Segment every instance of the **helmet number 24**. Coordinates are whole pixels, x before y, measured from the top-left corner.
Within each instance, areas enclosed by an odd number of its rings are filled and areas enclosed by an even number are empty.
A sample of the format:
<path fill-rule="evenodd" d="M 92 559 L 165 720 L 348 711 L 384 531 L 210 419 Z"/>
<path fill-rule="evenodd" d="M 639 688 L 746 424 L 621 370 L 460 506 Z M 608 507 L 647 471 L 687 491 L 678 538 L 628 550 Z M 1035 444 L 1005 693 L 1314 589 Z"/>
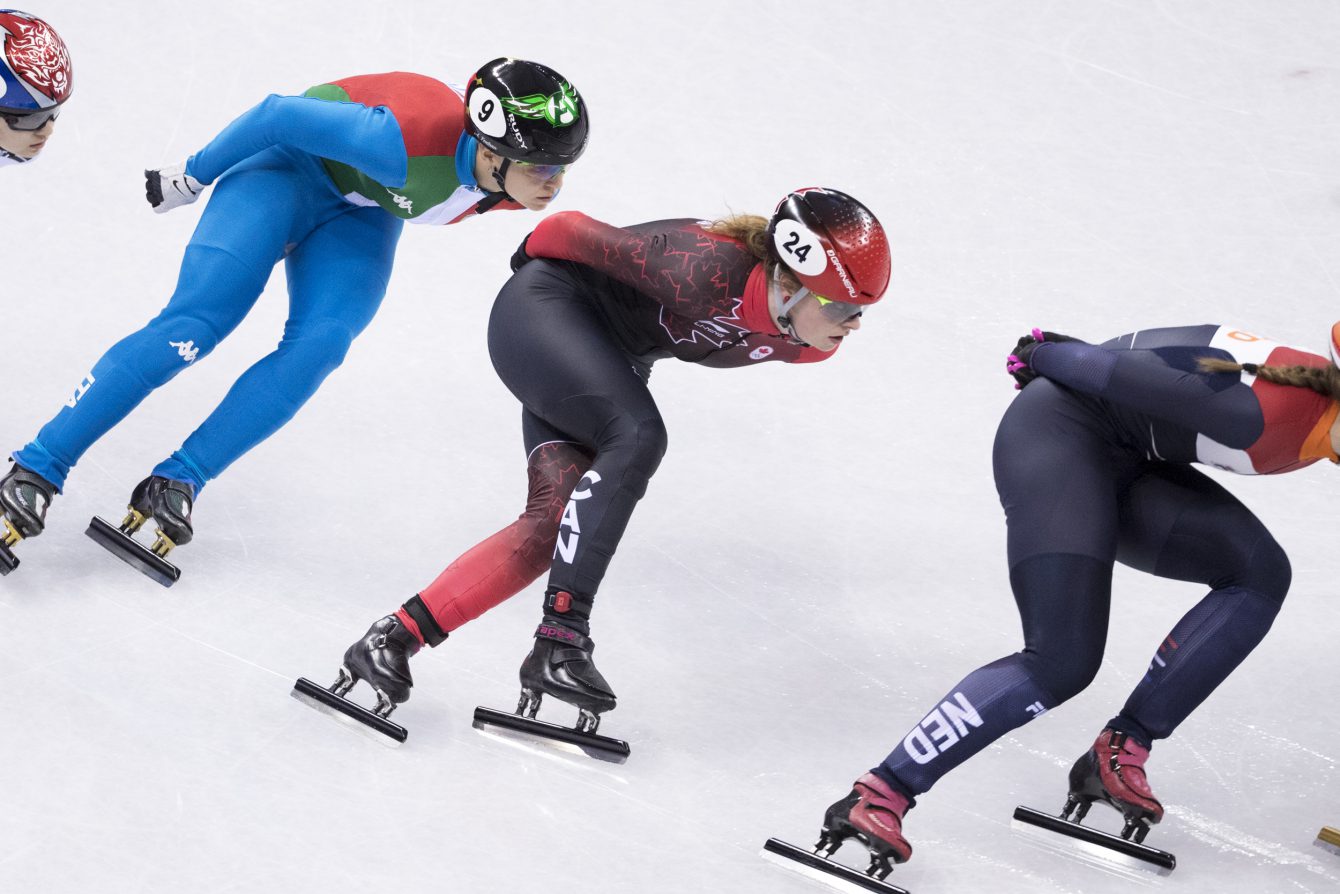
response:
<path fill-rule="evenodd" d="M 787 266 L 801 275 L 812 276 L 819 274 L 826 268 L 827 262 L 821 241 L 815 233 L 797 221 L 793 220 L 782 220 L 777 223 L 773 234 L 774 244 Z"/>

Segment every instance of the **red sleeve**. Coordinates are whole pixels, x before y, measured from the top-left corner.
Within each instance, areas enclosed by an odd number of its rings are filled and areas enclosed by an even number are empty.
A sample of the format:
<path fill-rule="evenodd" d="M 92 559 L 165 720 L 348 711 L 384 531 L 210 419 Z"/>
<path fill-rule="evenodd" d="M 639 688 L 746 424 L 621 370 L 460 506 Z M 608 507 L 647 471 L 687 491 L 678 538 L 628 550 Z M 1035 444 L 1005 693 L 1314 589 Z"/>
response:
<path fill-rule="evenodd" d="M 692 319 L 712 318 L 737 307 L 757 261 L 739 242 L 707 233 L 689 219 L 637 225 L 636 229 L 615 227 L 571 210 L 547 216 L 529 237 L 525 247 L 529 257 L 561 259 L 583 264 L 629 286 L 650 297 L 675 314 Z"/>

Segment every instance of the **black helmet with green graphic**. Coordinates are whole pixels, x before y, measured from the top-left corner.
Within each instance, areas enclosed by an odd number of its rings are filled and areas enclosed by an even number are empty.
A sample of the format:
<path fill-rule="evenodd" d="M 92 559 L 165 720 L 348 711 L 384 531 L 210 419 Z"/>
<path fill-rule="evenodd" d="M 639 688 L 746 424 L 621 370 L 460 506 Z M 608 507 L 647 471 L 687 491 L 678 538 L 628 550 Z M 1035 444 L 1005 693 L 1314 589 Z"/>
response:
<path fill-rule="evenodd" d="M 466 90 L 467 129 L 483 146 L 511 161 L 540 165 L 566 165 L 575 162 L 585 149 L 589 132 L 589 119 L 586 106 L 577 90 L 556 71 L 539 63 L 500 57 L 488 63 L 472 76 Z"/>

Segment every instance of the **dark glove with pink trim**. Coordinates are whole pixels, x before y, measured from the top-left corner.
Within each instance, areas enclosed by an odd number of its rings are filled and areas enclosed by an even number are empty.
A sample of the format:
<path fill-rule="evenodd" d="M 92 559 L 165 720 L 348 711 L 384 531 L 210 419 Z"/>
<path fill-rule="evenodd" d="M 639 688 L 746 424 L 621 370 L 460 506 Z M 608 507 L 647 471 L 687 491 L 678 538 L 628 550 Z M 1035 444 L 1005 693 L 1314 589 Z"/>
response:
<path fill-rule="evenodd" d="M 1075 338 L 1034 328 L 1030 334 L 1020 338 L 1013 352 L 1007 357 L 1006 370 L 1016 381 L 1015 390 L 1021 389 L 1039 376 L 1030 364 L 1030 360 L 1038 345 L 1048 342 L 1056 342 L 1079 341 Z"/>

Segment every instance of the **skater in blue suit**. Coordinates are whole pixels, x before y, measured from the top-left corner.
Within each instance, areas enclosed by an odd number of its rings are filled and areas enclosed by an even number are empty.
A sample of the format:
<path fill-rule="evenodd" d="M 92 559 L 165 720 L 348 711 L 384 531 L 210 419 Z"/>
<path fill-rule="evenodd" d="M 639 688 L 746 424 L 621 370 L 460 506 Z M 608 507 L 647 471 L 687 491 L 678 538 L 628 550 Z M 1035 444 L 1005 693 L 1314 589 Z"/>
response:
<path fill-rule="evenodd" d="M 479 69 L 464 92 L 422 75 L 398 73 L 354 77 L 314 87 L 301 96 L 271 96 L 239 118 L 184 164 L 146 173 L 147 198 L 159 213 L 195 201 L 207 185 L 218 182 L 186 251 L 176 289 L 164 310 L 144 327 L 113 345 L 83 378 L 61 411 L 12 457 L 15 465 L 0 485 L 4 530 L 0 531 L 0 572 L 18 565 L 10 547 L 43 531 L 46 509 L 83 453 L 157 388 L 210 353 L 250 312 L 277 262 L 284 258 L 291 309 L 279 347 L 243 373 L 214 412 L 133 491 L 123 533 L 127 539 L 152 517 L 160 529 L 152 550 L 159 558 L 192 538 L 191 509 L 202 488 L 242 455 L 286 424 L 343 360 L 352 342 L 374 317 L 389 284 L 398 239 L 404 222 L 448 224 L 497 208 L 543 210 L 558 192 L 566 166 L 584 151 L 589 127 L 585 107 L 573 86 L 550 68 L 530 62 L 500 58 Z"/>

